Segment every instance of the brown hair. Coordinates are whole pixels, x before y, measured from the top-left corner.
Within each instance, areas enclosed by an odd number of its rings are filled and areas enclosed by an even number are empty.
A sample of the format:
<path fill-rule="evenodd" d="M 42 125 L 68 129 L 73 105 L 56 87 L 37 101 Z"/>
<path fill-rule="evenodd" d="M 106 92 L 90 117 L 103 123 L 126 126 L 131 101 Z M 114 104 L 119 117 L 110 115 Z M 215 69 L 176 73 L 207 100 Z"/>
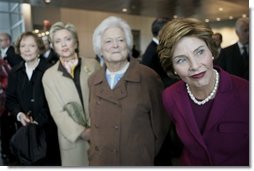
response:
<path fill-rule="evenodd" d="M 28 37 L 29 36 L 33 37 L 38 47 L 39 51 L 40 55 L 41 54 L 45 51 L 45 47 L 43 42 L 37 35 L 32 32 L 28 31 L 29 32 L 25 32 L 20 35 L 16 42 L 15 46 L 15 50 L 18 55 L 20 55 L 20 45 L 21 41 L 24 37 Z"/>
<path fill-rule="evenodd" d="M 191 18 L 181 18 L 183 19 L 178 18 L 180 19 L 175 19 L 167 23 L 162 29 L 159 35 L 159 44 L 157 49 L 160 57 L 161 64 L 163 68 L 171 78 L 178 78 L 178 76 L 174 75 L 174 71 L 172 61 L 173 54 L 175 49 L 175 46 L 180 39 L 187 36 L 191 36 L 195 37 L 204 41 L 210 50 L 213 56 L 216 57 L 218 52 L 214 42 L 212 38 L 213 33 L 209 25 L 208 24 L 197 19 Z"/>

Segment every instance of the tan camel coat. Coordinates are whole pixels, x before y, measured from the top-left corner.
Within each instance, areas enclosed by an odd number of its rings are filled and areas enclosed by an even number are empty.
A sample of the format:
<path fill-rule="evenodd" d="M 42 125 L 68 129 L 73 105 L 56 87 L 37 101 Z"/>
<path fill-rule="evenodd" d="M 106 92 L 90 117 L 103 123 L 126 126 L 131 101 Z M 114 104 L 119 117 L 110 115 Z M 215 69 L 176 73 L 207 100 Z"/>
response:
<path fill-rule="evenodd" d="M 85 128 L 73 121 L 71 117 L 63 110 L 63 106 L 69 102 L 74 101 L 78 102 L 81 106 L 81 101 L 79 97 L 78 92 L 72 79 L 63 76 L 63 72 L 58 70 L 59 64 L 59 60 L 57 63 L 46 71 L 43 77 L 43 84 L 45 92 L 46 98 L 48 102 L 51 114 L 58 128 L 58 134 L 61 156 L 62 166 L 87 166 L 88 162 L 87 151 L 89 147 L 88 143 L 80 138 L 80 135 Z M 85 113 L 89 119 L 88 108 L 88 99 L 89 91 L 88 87 L 87 80 L 92 73 L 99 68 L 99 65 L 95 59 L 82 58 L 81 63 L 80 78 L 80 82 L 83 100 L 83 104 L 85 109 Z"/>

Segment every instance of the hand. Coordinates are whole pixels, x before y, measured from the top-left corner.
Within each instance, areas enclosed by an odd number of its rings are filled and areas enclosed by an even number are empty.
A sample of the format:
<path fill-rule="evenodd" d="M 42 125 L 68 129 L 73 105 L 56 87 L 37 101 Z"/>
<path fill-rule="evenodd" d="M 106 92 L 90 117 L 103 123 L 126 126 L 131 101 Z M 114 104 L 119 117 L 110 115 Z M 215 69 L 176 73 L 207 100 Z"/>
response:
<path fill-rule="evenodd" d="M 29 123 L 31 123 L 32 119 L 31 121 L 32 118 L 23 113 L 21 113 L 19 117 L 20 118 L 20 122 L 21 122 L 23 126 L 25 126 Z"/>
<path fill-rule="evenodd" d="M 90 136 L 91 132 L 90 134 L 91 130 L 90 128 L 86 128 L 81 134 L 81 138 L 89 142 L 90 140 Z"/>

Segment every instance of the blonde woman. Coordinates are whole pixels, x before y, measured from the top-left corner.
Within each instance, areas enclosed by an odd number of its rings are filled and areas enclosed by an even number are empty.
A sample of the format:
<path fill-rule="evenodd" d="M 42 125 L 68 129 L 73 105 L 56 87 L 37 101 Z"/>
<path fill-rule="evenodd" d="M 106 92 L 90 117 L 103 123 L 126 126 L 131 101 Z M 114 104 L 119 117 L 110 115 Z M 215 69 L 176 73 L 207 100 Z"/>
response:
<path fill-rule="evenodd" d="M 95 59 L 81 58 L 78 53 L 78 35 L 75 26 L 71 24 L 65 24 L 62 22 L 57 22 L 50 28 L 50 39 L 54 49 L 59 57 L 59 61 L 49 69 L 45 73 L 43 77 L 43 85 L 51 113 L 56 123 L 58 129 L 58 133 L 61 156 L 62 166 L 87 166 L 88 162 L 87 151 L 89 147 L 88 139 L 89 141 L 90 128 L 81 124 L 72 118 L 65 109 L 65 106 L 70 103 L 76 103 L 81 109 L 81 117 L 86 117 L 89 126 L 90 122 L 88 111 L 88 99 L 89 91 L 87 83 L 87 80 L 92 73 L 100 66 Z"/>

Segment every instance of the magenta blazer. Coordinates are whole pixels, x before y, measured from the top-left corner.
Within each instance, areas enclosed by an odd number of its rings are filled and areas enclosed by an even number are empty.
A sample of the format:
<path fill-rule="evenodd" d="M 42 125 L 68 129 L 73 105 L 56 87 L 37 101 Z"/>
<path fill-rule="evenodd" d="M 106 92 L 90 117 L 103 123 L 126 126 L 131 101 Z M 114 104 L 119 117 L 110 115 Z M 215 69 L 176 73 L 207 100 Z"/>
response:
<path fill-rule="evenodd" d="M 195 117 L 192 111 L 190 100 L 187 93 L 185 84 L 182 80 L 164 90 L 163 95 L 163 104 L 172 122 L 176 125 L 176 129 L 179 136 L 184 145 L 183 152 L 181 156 L 181 165 L 204 166 L 212 165 L 217 166 L 249 166 L 249 82 L 238 77 L 231 75 L 220 68 L 215 68 L 220 73 L 220 81 L 217 93 L 203 134 L 201 134 L 196 123 Z"/>

